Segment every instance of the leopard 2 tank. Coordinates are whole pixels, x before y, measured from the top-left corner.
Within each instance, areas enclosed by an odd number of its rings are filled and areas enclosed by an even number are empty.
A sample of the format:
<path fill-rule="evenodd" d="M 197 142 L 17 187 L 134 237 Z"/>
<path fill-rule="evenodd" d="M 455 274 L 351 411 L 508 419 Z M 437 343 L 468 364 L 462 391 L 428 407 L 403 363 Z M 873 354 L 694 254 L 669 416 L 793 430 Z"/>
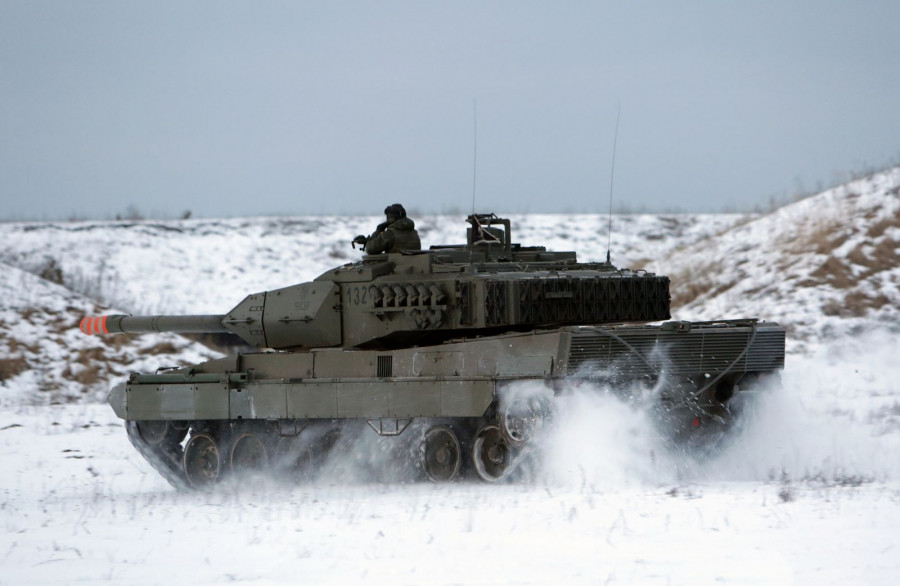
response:
<path fill-rule="evenodd" d="M 312 281 L 250 295 L 223 315 L 85 317 L 80 328 L 87 334 L 159 332 L 231 332 L 256 348 L 192 366 L 132 375 L 110 391 L 109 401 L 136 449 L 175 487 L 205 488 L 238 471 L 278 468 L 308 469 L 344 429 L 368 426 L 374 433 L 413 445 L 417 470 L 434 482 L 448 482 L 469 470 L 487 482 L 505 479 L 515 467 L 518 453 L 540 438 L 536 432 L 552 411 L 554 399 L 579 381 L 593 381 L 626 394 L 637 386 L 656 388 L 673 441 L 728 421 L 732 401 L 756 379 L 779 371 L 784 366 L 785 328 L 753 319 L 700 322 L 670 321 L 669 277 L 614 267 L 610 262 L 578 262 L 575 252 L 559 252 L 513 243 L 511 221 L 492 214 L 469 215 L 466 244 L 433 246 L 428 250 L 362 256 L 362 260 L 332 269 Z M 546 391 L 534 397 L 511 392 L 520 381 L 533 381 Z"/>

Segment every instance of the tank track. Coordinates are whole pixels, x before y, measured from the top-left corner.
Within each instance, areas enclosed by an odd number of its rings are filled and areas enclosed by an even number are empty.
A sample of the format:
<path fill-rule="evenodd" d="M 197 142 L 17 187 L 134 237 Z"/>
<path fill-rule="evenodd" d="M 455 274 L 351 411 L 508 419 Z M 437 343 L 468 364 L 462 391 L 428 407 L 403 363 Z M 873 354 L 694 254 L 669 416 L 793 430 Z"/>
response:
<path fill-rule="evenodd" d="M 125 425 L 127 434 L 131 443 L 144 459 L 170 484 L 178 490 L 189 490 L 190 488 L 184 473 L 183 466 L 182 450 L 180 444 L 172 441 L 164 441 L 155 445 L 149 444 L 141 435 L 138 421 L 126 421 Z"/>
<path fill-rule="evenodd" d="M 290 477 L 304 482 L 317 475 L 319 466 L 341 439 L 341 431 L 345 426 L 321 428 L 312 435 L 306 452 L 286 452 L 277 456 L 277 439 L 298 437 L 274 435 L 260 425 L 222 426 L 210 425 L 206 422 L 193 422 L 188 426 L 176 429 L 171 422 L 153 421 L 125 421 L 125 428 L 130 442 L 147 463 L 176 490 L 188 492 L 210 488 L 232 474 L 234 470 L 225 468 L 226 459 L 219 456 L 217 470 L 208 482 L 194 459 L 194 479 L 186 470 L 185 452 L 194 438 L 206 438 L 230 453 L 235 439 L 257 434 L 269 451 L 267 471 L 281 478 Z M 477 475 L 487 482 L 494 482 L 507 476 L 508 468 L 518 457 L 519 448 L 508 444 L 498 422 L 480 419 L 469 421 L 435 420 L 430 427 L 431 433 L 426 435 L 423 428 L 404 433 L 422 434 L 421 441 L 409 436 L 408 452 L 404 452 L 401 443 L 394 454 L 415 453 L 419 458 L 408 471 L 424 480 L 441 483 Z M 477 453 L 492 460 L 488 467 L 480 466 L 473 460 L 479 426 L 487 432 L 485 448 Z M 387 467 L 368 470 L 377 474 L 385 471 L 390 477 L 399 470 L 391 467 L 391 461 L 388 457 L 380 463 Z M 355 422 L 358 426 L 350 432 L 372 432 L 361 422 Z M 297 454 L 307 457 L 300 464 L 308 464 L 311 468 L 297 468 Z M 433 439 L 426 447 L 425 436 Z M 430 457 L 423 461 L 428 448 Z M 494 450 L 495 445 L 503 449 Z"/>
<path fill-rule="evenodd" d="M 314 478 L 331 451 L 338 445 L 342 453 L 351 453 L 359 447 L 351 444 L 339 445 L 346 430 L 351 438 L 362 432 L 389 437 L 405 434 L 396 447 L 385 446 L 387 452 L 412 456 L 412 470 L 435 483 L 449 482 L 457 478 L 479 478 L 486 482 L 495 482 L 527 474 L 539 457 L 533 450 L 541 435 L 554 424 L 553 398 L 557 391 L 548 387 L 538 392 L 531 390 L 521 395 L 502 395 L 481 418 L 435 418 L 393 431 L 374 426 L 375 420 L 330 421 L 318 425 L 299 420 L 286 427 L 272 426 L 263 421 L 126 421 L 125 426 L 130 442 L 142 457 L 176 490 L 187 491 L 209 488 L 236 473 L 263 472 L 274 477 L 305 481 Z M 656 418 L 671 440 L 683 445 L 695 442 L 702 446 L 708 438 L 730 427 L 732 416 L 726 405 L 730 395 L 720 402 L 709 397 L 715 380 L 702 386 L 687 380 L 684 388 L 673 388 L 673 395 L 660 403 Z M 375 474 L 396 472 L 389 457 L 378 462 L 381 468 L 361 469 Z M 376 461 L 380 458 L 377 445 L 367 438 L 362 445 L 373 445 Z M 700 394 L 709 399 L 709 404 L 697 405 Z"/>

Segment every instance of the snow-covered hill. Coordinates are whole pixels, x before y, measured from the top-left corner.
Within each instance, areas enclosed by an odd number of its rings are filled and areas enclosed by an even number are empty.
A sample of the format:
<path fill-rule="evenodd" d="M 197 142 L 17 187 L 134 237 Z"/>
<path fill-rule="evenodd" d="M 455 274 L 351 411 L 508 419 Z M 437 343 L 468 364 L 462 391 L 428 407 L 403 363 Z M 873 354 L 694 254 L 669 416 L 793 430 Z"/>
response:
<path fill-rule="evenodd" d="M 84 336 L 77 327 L 84 315 L 96 315 L 103 309 L 97 303 L 66 288 L 16 268 L 0 263 L 0 370 L 0 408 L 70 402 L 96 402 L 105 398 L 111 382 L 123 378 L 135 370 L 152 370 L 162 366 L 191 363 L 211 358 L 216 354 L 200 344 L 192 343 L 179 335 L 157 334 L 140 337 L 101 338 Z"/>
<path fill-rule="evenodd" d="M 900 167 L 817 194 L 761 217 L 750 218 L 719 234 L 692 242 L 648 265 L 648 269 L 671 275 L 673 297 L 679 316 L 687 319 L 756 316 L 785 324 L 793 340 L 804 345 L 856 333 L 878 326 L 900 336 Z"/>

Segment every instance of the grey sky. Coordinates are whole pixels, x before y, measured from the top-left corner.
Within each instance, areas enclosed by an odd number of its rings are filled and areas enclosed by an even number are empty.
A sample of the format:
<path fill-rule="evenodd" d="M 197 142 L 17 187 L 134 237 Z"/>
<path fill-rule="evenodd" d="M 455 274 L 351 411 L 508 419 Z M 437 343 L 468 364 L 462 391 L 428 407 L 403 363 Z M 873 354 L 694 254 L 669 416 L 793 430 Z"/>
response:
<path fill-rule="evenodd" d="M 900 3 L 895 1 L 723 2 L 46 2 L 1 0 L 0 9 L 0 218 L 110 217 L 132 205 L 149 214 L 220 216 L 280 213 L 377 213 L 396 200 L 417 211 L 469 211 L 472 202 L 473 100 L 478 100 L 477 208 L 496 212 L 599 211 L 606 210 L 616 108 L 622 104 L 614 189 L 616 208 L 701 210 L 744 209 L 845 178 L 847 172 L 900 161 Z"/>

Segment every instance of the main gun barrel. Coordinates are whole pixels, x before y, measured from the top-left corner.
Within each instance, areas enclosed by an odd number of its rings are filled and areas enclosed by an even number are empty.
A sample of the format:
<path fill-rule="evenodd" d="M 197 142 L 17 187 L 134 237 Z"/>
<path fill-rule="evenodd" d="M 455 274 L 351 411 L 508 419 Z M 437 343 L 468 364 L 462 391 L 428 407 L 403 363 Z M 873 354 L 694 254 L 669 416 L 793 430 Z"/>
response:
<path fill-rule="evenodd" d="M 83 318 L 80 323 L 80 330 L 86 334 L 140 333 L 155 332 L 198 333 L 222 333 L 230 331 L 222 323 L 226 316 L 222 315 L 166 316 L 149 316 L 108 315 L 109 316 L 87 317 Z"/>

